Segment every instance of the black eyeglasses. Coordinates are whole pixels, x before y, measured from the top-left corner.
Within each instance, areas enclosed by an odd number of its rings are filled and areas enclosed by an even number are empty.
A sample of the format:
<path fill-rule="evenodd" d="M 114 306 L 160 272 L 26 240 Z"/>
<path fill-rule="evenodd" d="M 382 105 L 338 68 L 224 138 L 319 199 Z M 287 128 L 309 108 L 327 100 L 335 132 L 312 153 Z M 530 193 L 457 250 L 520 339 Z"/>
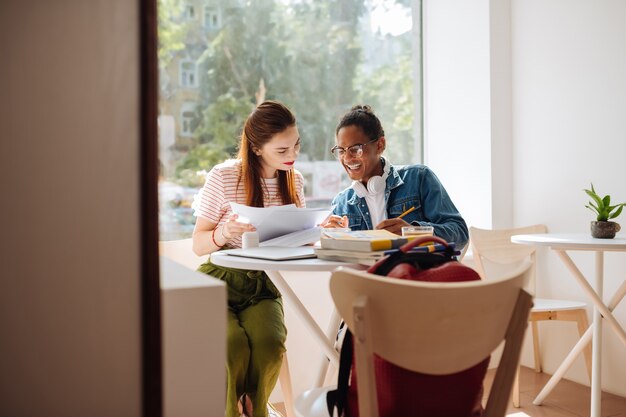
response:
<path fill-rule="evenodd" d="M 335 146 L 331 149 L 331 153 L 338 159 L 342 159 L 345 156 L 346 152 L 349 152 L 350 156 L 354 158 L 360 158 L 363 154 L 363 148 L 367 145 L 377 141 L 379 139 L 374 139 L 364 144 L 357 144 L 344 148 L 339 146 Z"/>

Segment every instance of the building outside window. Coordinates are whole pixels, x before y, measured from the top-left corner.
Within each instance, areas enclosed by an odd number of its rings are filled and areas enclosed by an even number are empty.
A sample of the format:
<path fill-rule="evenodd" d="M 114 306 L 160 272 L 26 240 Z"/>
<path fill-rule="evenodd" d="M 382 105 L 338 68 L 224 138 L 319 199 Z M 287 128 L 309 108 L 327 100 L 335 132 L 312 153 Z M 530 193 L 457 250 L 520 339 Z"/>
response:
<path fill-rule="evenodd" d="M 218 30 L 220 25 L 219 24 L 219 15 L 217 10 L 213 7 L 205 6 L 204 11 L 204 26 L 205 30 L 209 31 Z"/>
<path fill-rule="evenodd" d="M 195 62 L 188 60 L 180 61 L 179 66 L 180 83 L 181 87 L 186 88 L 195 88 L 197 85 L 197 71 Z"/>
<path fill-rule="evenodd" d="M 189 137 L 193 135 L 194 128 L 195 108 L 196 104 L 191 102 L 187 102 L 182 105 L 179 119 L 180 121 L 180 135 Z"/>
<path fill-rule="evenodd" d="M 184 7 L 184 11 L 183 16 L 185 20 L 190 21 L 195 19 L 195 6 L 192 4 L 186 4 Z"/>

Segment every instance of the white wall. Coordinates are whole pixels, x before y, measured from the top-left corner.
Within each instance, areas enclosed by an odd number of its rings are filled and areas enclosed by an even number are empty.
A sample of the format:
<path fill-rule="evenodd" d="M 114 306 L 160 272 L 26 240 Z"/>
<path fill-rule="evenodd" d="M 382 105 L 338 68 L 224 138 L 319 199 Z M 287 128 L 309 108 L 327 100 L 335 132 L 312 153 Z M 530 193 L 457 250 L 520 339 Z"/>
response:
<path fill-rule="evenodd" d="M 424 98 L 425 162 L 436 172 L 468 224 L 483 228 L 511 226 L 512 212 L 511 166 L 512 162 L 510 12 L 509 0 L 424 0 Z"/>
<path fill-rule="evenodd" d="M 514 176 L 513 186 L 515 207 L 514 224 L 546 223 L 552 232 L 587 232 L 594 215 L 583 206 L 588 200 L 582 190 L 592 181 L 600 193 L 612 195 L 614 201 L 626 202 L 626 188 L 622 171 L 626 147 L 626 2 L 619 0 L 549 0 L 512 1 L 512 21 Z M 547 277 L 538 282 L 539 295 L 587 300 L 554 253 L 542 251 L 537 277 Z M 605 325 L 603 353 L 603 389 L 626 397 L 626 348 Z M 553 372 L 564 354 L 574 342 L 571 329 L 548 323 L 541 333 L 546 371 Z M 611 253 L 606 255 L 605 294 L 611 294 L 626 276 L 626 253 Z M 573 258 L 588 277 L 593 278 L 593 253 L 573 253 Z M 589 384 L 581 360 L 565 377 Z M 626 302 L 615 310 L 618 321 L 626 326 Z M 626 215 L 618 219 L 626 227 Z"/>
<path fill-rule="evenodd" d="M 425 163 L 432 168 L 444 185 L 453 201 L 468 223 L 490 228 L 492 219 L 491 166 L 491 129 L 489 39 L 489 0 L 484 0 L 425 0 L 423 4 L 424 110 Z"/>
<path fill-rule="evenodd" d="M 424 0 L 426 161 L 440 177 L 469 224 L 497 228 L 544 222 L 553 232 L 586 232 L 593 214 L 583 207 L 587 200 L 583 190 L 592 180 L 600 192 L 612 194 L 615 201 L 626 201 L 626 187 L 620 170 L 626 153 L 626 32 L 626 2 L 619 0 L 471 0 Z M 538 267 L 538 296 L 587 300 L 554 253 L 540 249 Z M 603 389 L 626 397 L 626 348 L 609 330 L 605 330 L 603 351 Z M 566 324 L 544 323 L 541 330 L 543 365 L 547 373 L 554 371 L 576 340 L 576 330 Z M 626 254 L 606 254 L 606 293 L 612 293 L 624 277 Z M 565 377 L 586 384 L 590 383 L 580 358 Z M 593 276 L 593 254 L 574 253 L 573 258 L 589 276 Z M 615 310 L 618 321 L 626 325 L 626 302 Z M 527 366 L 532 364 L 531 351 L 525 349 L 522 360 Z"/>
<path fill-rule="evenodd" d="M 0 1 L 0 197 L 0 409 L 2 416 L 141 416 L 140 228 L 139 181 L 139 22 L 137 2 L 120 0 L 62 1 Z"/>

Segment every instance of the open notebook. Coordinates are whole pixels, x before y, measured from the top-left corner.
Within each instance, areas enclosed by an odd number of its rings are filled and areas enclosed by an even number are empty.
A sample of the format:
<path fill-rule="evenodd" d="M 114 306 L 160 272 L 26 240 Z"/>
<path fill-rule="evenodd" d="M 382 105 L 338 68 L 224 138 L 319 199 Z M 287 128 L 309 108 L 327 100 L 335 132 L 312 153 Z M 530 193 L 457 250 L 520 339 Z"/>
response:
<path fill-rule="evenodd" d="M 268 246 L 264 247 L 258 247 L 243 249 L 233 249 L 223 250 L 222 252 L 232 256 L 236 256 L 269 260 L 277 261 L 301 259 L 312 258 L 316 257 L 313 246 L 289 247 L 281 247 Z"/>

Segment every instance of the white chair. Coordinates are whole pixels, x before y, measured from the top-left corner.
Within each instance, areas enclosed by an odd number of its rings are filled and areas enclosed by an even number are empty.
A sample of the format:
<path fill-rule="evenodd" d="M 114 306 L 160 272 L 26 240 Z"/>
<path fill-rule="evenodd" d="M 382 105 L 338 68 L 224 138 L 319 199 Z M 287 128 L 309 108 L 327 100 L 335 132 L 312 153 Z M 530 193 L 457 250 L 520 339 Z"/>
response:
<path fill-rule="evenodd" d="M 534 296 L 535 292 L 536 248 L 532 246 L 515 244 L 511 242 L 511 235 L 524 234 L 547 233 L 546 225 L 534 225 L 520 228 L 493 230 L 481 229 L 474 227 L 470 227 L 470 238 L 476 269 L 483 278 L 490 278 L 490 271 L 514 267 L 521 262 L 531 261 L 532 265 L 529 284 L 526 289 Z M 542 372 L 539 345 L 538 322 L 548 320 L 571 321 L 576 322 L 579 334 L 583 335 L 588 326 L 586 306 L 584 302 L 564 300 L 535 298 L 529 319 L 531 323 L 532 332 L 535 372 Z M 591 376 L 591 343 L 584 349 L 585 361 L 590 378 Z M 513 395 L 513 405 L 519 408 L 519 374 L 515 380 Z"/>
<path fill-rule="evenodd" d="M 187 267 L 194 270 L 201 264 L 207 260 L 209 256 L 197 256 L 192 249 L 192 238 L 169 241 L 159 241 L 159 249 L 160 255 L 166 257 Z M 292 387 L 287 356 L 284 354 L 279 376 L 287 417 L 295 417 L 293 401 L 293 396 Z"/>
<path fill-rule="evenodd" d="M 523 289 L 530 265 L 524 265 L 509 276 L 497 280 L 448 283 L 437 283 L 403 280 L 379 276 L 342 267 L 332 274 L 330 288 L 335 305 L 354 335 L 355 360 L 359 379 L 358 388 L 359 415 L 363 417 L 379 416 L 373 364 L 373 354 L 406 369 L 426 374 L 443 375 L 459 372 L 483 361 L 504 340 L 505 346 L 485 410 L 484 417 L 501 417 L 505 415 L 517 366 L 532 299 Z M 326 405 L 326 393 L 331 387 L 309 390 L 296 399 L 296 412 L 301 416 L 328 416 Z"/>
<path fill-rule="evenodd" d="M 159 251 L 160 255 L 168 258 L 193 270 L 195 270 L 210 257 L 208 256 L 197 256 L 192 249 L 192 240 L 191 238 L 185 239 L 165 241 L 159 241 Z"/>

